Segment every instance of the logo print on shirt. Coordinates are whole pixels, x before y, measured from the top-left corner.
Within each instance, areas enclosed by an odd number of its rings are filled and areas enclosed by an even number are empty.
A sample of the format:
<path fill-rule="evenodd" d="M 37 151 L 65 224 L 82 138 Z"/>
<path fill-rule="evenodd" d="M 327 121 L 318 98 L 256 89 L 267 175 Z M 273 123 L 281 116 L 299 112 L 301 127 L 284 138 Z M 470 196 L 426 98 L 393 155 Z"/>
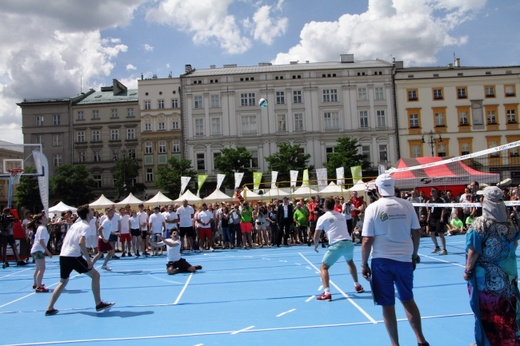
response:
<path fill-rule="evenodd" d="M 388 220 L 388 215 L 384 212 L 382 212 L 379 216 L 380 220 L 384 222 L 384 221 Z"/>

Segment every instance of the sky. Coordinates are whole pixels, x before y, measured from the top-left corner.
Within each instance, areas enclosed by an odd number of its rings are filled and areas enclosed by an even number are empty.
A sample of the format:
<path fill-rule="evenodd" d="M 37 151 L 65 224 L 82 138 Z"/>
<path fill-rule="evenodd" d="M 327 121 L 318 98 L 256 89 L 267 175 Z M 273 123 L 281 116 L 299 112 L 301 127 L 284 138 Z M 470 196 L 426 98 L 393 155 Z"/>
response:
<path fill-rule="evenodd" d="M 22 144 L 21 109 L 15 104 L 25 99 L 53 97 L 72 97 L 90 89 L 100 90 L 101 86 L 112 85 L 112 79 L 118 79 L 130 88 L 137 88 L 137 80 L 143 76 L 150 79 L 154 74 L 161 78 L 183 74 L 186 63 L 200 69 L 229 64 L 249 66 L 264 62 L 285 64 L 291 61 L 310 62 L 338 61 L 341 53 L 353 53 L 356 60 L 375 59 L 404 61 L 405 67 L 424 66 L 445 66 L 458 57 L 463 66 L 497 66 L 520 65 L 520 0 L 234 0 L 1 0 L 0 5 L 0 140 Z"/>

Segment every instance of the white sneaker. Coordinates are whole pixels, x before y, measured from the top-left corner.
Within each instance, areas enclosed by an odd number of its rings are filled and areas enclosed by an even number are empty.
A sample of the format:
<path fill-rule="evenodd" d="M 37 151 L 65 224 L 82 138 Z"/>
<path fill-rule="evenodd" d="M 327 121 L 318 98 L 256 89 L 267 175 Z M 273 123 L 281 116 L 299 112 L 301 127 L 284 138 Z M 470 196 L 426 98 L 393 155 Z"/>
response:
<path fill-rule="evenodd" d="M 111 271 L 113 270 L 109 267 L 105 265 L 101 267 L 102 269 L 107 271 Z"/>

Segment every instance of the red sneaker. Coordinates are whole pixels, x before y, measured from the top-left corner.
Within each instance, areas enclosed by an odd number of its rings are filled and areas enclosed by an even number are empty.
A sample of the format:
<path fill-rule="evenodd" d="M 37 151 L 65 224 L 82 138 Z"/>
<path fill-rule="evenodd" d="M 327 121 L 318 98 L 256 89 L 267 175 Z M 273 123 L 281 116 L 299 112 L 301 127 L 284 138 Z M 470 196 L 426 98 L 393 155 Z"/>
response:
<path fill-rule="evenodd" d="M 364 288 L 360 285 L 356 285 L 358 286 L 355 286 L 355 289 L 357 293 L 362 293 L 364 292 Z"/>
<path fill-rule="evenodd" d="M 49 289 L 44 288 L 46 287 L 41 286 L 35 289 L 36 294 L 37 293 L 45 293 L 49 292 Z"/>
<path fill-rule="evenodd" d="M 328 292 L 323 292 L 321 295 L 317 296 L 316 300 L 317 299 L 318 300 L 331 301 L 332 299 L 331 294 Z"/>

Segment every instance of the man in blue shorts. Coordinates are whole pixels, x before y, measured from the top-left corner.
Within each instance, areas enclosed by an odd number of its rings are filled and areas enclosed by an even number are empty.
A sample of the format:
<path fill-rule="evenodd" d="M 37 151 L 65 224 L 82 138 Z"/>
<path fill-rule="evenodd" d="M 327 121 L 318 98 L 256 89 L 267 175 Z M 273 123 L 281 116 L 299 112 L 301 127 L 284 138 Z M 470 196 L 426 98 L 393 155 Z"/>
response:
<path fill-rule="evenodd" d="M 365 213 L 365 219 L 362 232 L 362 274 L 367 280 L 371 280 L 372 292 L 376 304 L 382 305 L 384 322 L 391 341 L 392 345 L 399 345 L 397 323 L 395 308 L 395 298 L 394 285 L 397 290 L 397 294 L 403 305 L 410 324 L 416 336 L 419 346 L 429 346 L 422 332 L 420 312 L 414 300 L 413 293 L 413 272 L 418 261 L 417 253 L 420 239 L 420 227 L 418 217 L 411 202 L 401 198 L 395 197 L 395 180 L 388 174 L 381 174 L 376 180 L 376 190 L 381 198 L 367 206 Z M 372 258 L 370 268 L 368 261 L 370 254 Z"/>
<path fill-rule="evenodd" d="M 318 218 L 314 235 L 314 249 L 317 251 L 319 243 L 321 232 L 325 230 L 329 243 L 329 247 L 322 260 L 320 271 L 324 291 L 321 295 L 317 297 L 317 300 L 332 301 L 329 285 L 329 269 L 340 257 L 344 257 L 349 267 L 349 270 L 354 282 L 355 291 L 361 294 L 364 290 L 358 281 L 357 269 L 353 261 L 353 255 L 354 247 L 351 236 L 348 231 L 346 221 L 343 214 L 334 210 L 335 201 L 331 198 L 327 198 L 324 203 L 325 213 Z"/>

